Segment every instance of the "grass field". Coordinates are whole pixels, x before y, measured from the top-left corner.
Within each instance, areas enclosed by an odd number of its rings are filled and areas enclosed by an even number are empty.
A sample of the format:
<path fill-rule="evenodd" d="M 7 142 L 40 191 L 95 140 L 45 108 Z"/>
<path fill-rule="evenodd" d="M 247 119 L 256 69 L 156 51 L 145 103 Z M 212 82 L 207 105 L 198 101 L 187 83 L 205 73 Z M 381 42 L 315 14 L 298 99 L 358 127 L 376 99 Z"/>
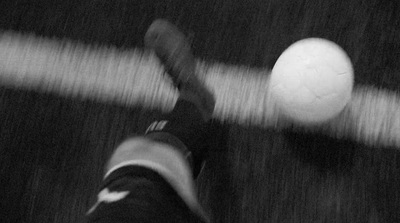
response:
<path fill-rule="evenodd" d="M 271 68 L 283 50 L 296 40 L 308 37 L 324 37 L 336 42 L 346 50 L 354 64 L 356 85 L 389 91 L 400 95 L 400 5 L 396 1 L 382 0 L 352 0 L 346 1 L 324 0 L 221 0 L 217 1 L 173 0 L 148 1 L 142 0 L 87 0 L 83 1 L 73 0 L 2 0 L 0 4 L 0 30 L 59 41 L 78 43 L 82 46 L 88 45 L 93 49 L 109 46 L 121 51 L 143 48 L 143 34 L 154 19 L 165 18 L 177 24 L 192 40 L 195 57 L 208 62 L 262 69 Z M 371 147 L 349 139 L 338 140 L 319 134 L 309 134 L 243 125 L 236 123 L 224 123 L 228 145 L 216 148 L 204 173 L 198 180 L 200 200 L 215 222 L 400 222 L 400 153 L 398 148 Z M 124 105 L 113 101 L 108 102 L 16 87 L 0 82 L 0 171 L 1 177 L 0 222 L 83 222 L 83 215 L 95 201 L 96 191 L 102 177 L 104 164 L 117 144 L 130 134 L 143 131 L 160 111 L 136 105 Z M 75 49 L 68 44 L 60 51 Z"/>

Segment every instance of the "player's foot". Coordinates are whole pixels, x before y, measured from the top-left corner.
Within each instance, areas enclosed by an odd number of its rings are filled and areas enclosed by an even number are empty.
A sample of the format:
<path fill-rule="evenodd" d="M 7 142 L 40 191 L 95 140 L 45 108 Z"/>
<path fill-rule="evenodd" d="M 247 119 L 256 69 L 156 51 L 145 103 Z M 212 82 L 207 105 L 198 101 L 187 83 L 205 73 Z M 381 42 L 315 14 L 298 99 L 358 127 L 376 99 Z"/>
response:
<path fill-rule="evenodd" d="M 190 44 L 183 33 L 181 33 L 177 27 L 167 21 L 159 19 L 153 22 L 146 33 L 144 41 L 146 46 L 153 50 L 164 65 L 168 73 L 179 90 L 180 94 L 180 99 L 186 100 L 192 102 L 200 111 L 205 122 L 207 122 L 211 119 L 215 105 L 215 99 L 213 95 L 200 80 L 196 75 L 195 66 L 196 66 L 194 57 L 191 52 Z"/>
<path fill-rule="evenodd" d="M 151 125 L 150 130 L 146 131 L 146 135 L 154 140 L 173 145 L 174 148 L 178 148 L 187 158 L 192 168 L 193 174 L 195 178 L 199 174 L 208 155 L 210 139 L 213 131 L 211 119 L 215 104 L 215 99 L 213 95 L 200 80 L 196 75 L 195 60 L 191 50 L 190 45 L 185 36 L 176 26 L 164 20 L 157 20 L 152 23 L 147 32 L 144 39 L 145 45 L 154 51 L 165 67 L 167 72 L 173 81 L 175 86 L 179 89 L 180 95 L 176 104 L 172 112 Z M 158 123 L 167 123 L 162 125 Z M 160 127 L 154 129 L 154 126 Z M 174 140 L 176 136 L 178 141 Z"/>

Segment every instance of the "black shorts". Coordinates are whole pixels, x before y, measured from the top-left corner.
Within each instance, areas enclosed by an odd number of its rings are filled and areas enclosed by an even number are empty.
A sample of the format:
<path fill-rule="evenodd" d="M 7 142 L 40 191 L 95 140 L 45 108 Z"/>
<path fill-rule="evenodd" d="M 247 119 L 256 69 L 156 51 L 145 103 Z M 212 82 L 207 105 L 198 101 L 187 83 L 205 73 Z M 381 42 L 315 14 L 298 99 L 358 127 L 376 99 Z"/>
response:
<path fill-rule="evenodd" d="M 135 222 L 146 223 L 153 223 L 172 222 L 176 223 L 205 222 L 201 217 L 192 211 L 168 182 L 156 172 L 148 168 L 139 166 L 126 166 L 118 169 L 111 173 L 104 181 L 101 187 L 102 194 L 106 191 L 108 195 L 106 199 L 98 203 L 94 210 L 87 215 L 88 222 L 111 223 L 131 223 Z"/>

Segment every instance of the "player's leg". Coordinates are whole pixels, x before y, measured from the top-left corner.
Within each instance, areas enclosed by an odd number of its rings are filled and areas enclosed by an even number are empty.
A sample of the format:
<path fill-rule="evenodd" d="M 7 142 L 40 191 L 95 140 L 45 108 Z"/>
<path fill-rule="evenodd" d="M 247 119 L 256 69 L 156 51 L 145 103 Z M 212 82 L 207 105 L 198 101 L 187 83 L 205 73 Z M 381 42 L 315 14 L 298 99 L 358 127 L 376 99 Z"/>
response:
<path fill-rule="evenodd" d="M 213 96 L 196 77 L 194 60 L 191 54 L 189 45 L 182 34 L 172 25 L 167 22 L 159 20 L 153 23 L 145 37 L 146 45 L 152 48 L 161 59 L 180 92 L 180 96 L 172 112 L 162 117 L 150 125 L 144 136 L 131 138 L 122 143 L 115 151 L 106 167 L 107 171 L 97 204 L 89 212 L 89 219 L 94 222 L 122 222 L 126 220 L 144 222 L 206 222 L 207 220 L 197 201 L 193 179 L 199 173 L 207 151 L 207 140 L 210 136 L 209 126 L 211 117 L 215 104 L 215 100 Z"/>
<path fill-rule="evenodd" d="M 208 222 L 207 218 L 197 200 L 194 182 L 189 163 L 182 153 L 174 147 L 168 144 L 155 141 L 146 137 L 132 137 L 121 144 L 116 150 L 107 164 L 105 177 L 96 203 L 88 212 L 89 218 L 91 222 L 195 222 Z"/>

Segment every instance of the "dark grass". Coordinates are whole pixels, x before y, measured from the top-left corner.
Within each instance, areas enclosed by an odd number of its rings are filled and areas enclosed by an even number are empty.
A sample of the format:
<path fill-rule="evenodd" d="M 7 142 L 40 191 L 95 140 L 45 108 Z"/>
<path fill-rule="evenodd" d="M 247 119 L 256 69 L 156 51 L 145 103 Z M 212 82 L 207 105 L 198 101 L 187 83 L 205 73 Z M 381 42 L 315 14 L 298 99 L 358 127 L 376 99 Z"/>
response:
<path fill-rule="evenodd" d="M 71 39 L 94 45 L 115 45 L 122 50 L 143 46 L 142 39 L 148 25 L 156 18 L 166 18 L 178 24 L 191 38 L 196 56 L 205 60 L 260 67 L 272 66 L 282 51 L 294 41 L 307 37 L 323 37 L 335 41 L 347 51 L 354 64 L 356 83 L 393 90 L 399 92 L 400 80 L 400 7 L 396 1 L 373 0 L 367 1 L 304 1 L 274 0 L 226 1 L 147 1 L 119 0 L 113 1 L 5 0 L 0 2 L 0 29 L 36 34 L 40 36 Z M 369 148 L 351 141 L 340 141 L 320 136 L 233 125 L 224 125 L 225 132 L 221 132 L 221 138 L 227 138 L 227 145 L 219 145 L 212 155 L 205 172 L 199 179 L 199 195 L 206 209 L 212 213 L 214 222 L 400 222 L 400 156 L 397 148 Z M 137 107 L 131 108 L 28 91 L 0 88 L 0 155 L 1 191 L 0 222 L 81 222 L 85 212 L 94 201 L 105 163 L 117 144 L 129 135 L 143 131 L 157 113 Z"/>

